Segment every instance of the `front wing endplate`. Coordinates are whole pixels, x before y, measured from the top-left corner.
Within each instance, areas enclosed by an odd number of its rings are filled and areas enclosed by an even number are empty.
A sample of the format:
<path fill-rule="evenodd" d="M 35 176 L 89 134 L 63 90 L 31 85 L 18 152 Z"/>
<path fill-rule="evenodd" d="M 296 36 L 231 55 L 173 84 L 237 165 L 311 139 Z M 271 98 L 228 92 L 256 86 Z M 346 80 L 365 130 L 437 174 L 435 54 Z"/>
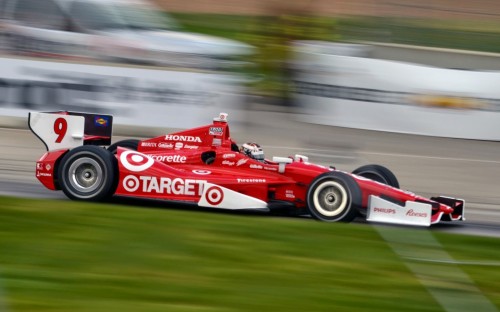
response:
<path fill-rule="evenodd" d="M 431 204 L 410 201 L 406 201 L 405 207 L 379 197 L 372 195 L 369 198 L 367 217 L 367 221 L 381 222 L 386 223 L 421 226 L 431 226 L 431 218 L 432 208 Z"/>

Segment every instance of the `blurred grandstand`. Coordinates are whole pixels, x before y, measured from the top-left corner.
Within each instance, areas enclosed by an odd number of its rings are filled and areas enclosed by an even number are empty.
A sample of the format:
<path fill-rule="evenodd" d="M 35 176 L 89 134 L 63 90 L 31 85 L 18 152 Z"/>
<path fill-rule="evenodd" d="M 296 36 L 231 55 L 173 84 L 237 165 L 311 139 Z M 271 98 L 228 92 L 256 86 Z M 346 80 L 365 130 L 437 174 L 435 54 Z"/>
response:
<path fill-rule="evenodd" d="M 181 29 L 175 20 L 146 0 L 1 0 L 0 4 L 0 27 L 2 38 L 2 51 L 17 55 L 85 60 L 94 59 L 117 62 L 124 62 L 145 65 L 182 67 L 201 69 L 226 69 L 242 64 L 237 58 L 254 52 L 252 47 L 237 41 L 186 32 Z"/>
<path fill-rule="evenodd" d="M 158 6 L 172 13 L 188 29 L 202 32 L 219 34 L 247 42 L 258 48 L 258 53 L 253 60 L 257 65 L 258 73 L 263 77 L 256 88 L 258 94 L 286 96 L 286 88 L 282 80 L 290 75 L 287 62 L 290 58 L 290 43 L 297 40 L 311 40 L 356 42 L 369 43 L 372 47 L 369 57 L 383 59 L 410 62 L 447 68 L 491 70 L 499 70 L 500 66 L 496 53 L 500 53 L 500 24 L 497 20 L 500 13 L 500 7 L 492 0 L 469 1 L 429 0 L 416 2 L 412 1 L 343 0 L 334 2 L 326 0 L 298 1 L 259 0 L 251 1 L 232 0 L 223 2 L 196 0 L 190 2 L 155 0 Z M 470 53 L 465 51 L 480 51 L 494 54 L 486 54 Z M 431 48 L 443 48 L 452 50 L 436 50 Z"/>

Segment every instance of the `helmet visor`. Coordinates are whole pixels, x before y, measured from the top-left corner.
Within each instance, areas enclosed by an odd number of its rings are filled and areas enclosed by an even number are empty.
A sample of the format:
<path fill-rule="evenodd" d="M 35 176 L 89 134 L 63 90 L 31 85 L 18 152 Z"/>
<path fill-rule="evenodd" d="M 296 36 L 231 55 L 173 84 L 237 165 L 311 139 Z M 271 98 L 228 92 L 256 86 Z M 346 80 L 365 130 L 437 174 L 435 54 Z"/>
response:
<path fill-rule="evenodd" d="M 261 150 L 253 152 L 252 153 L 252 157 L 257 160 L 261 161 L 265 160 L 265 156 L 263 151 Z"/>

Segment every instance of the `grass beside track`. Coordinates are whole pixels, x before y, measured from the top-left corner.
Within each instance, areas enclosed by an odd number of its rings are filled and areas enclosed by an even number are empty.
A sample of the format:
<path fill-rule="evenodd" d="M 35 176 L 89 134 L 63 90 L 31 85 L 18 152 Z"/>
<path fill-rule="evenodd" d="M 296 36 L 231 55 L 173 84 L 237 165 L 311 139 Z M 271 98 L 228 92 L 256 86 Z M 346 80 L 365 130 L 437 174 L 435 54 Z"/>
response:
<path fill-rule="evenodd" d="M 280 42 L 269 38 L 288 35 L 287 39 L 341 41 L 369 41 L 466 50 L 500 53 L 500 23 L 495 20 L 459 20 L 404 18 L 376 17 L 357 16 L 336 18 L 332 17 L 297 16 L 293 19 L 277 19 L 276 17 L 233 15 L 183 13 L 174 13 L 172 14 L 186 30 L 239 40 L 261 47 L 269 41 L 276 43 Z M 296 32 L 289 33 L 290 29 Z"/>
<path fill-rule="evenodd" d="M 360 224 L 330 224 L 304 219 L 208 212 L 193 210 L 147 208 L 114 204 L 95 204 L 67 201 L 35 200 L 0 197 L 0 306 L 9 311 L 444 311 L 401 259 L 381 237 L 375 226 Z M 500 308 L 500 267 L 490 264 L 500 258 L 500 239 L 433 233 L 451 256 L 458 261 L 484 262 L 491 265 L 456 265 L 466 273 L 487 298 Z M 425 229 L 394 228 L 395 232 L 417 240 Z"/>

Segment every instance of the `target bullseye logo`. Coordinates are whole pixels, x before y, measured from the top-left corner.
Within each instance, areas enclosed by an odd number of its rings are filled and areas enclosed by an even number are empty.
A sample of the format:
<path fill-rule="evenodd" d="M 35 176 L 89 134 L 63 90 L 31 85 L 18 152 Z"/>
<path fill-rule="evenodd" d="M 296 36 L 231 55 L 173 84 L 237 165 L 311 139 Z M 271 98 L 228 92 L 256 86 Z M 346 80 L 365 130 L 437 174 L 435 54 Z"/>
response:
<path fill-rule="evenodd" d="M 211 171 L 205 170 L 192 170 L 193 173 L 200 175 L 207 175 L 211 174 Z"/>
<path fill-rule="evenodd" d="M 139 179 L 137 177 L 130 175 L 126 177 L 125 178 L 122 184 L 124 189 L 128 192 L 133 192 L 137 191 L 140 185 Z"/>
<path fill-rule="evenodd" d="M 138 152 L 129 150 L 124 152 L 120 156 L 120 161 L 124 167 L 130 171 L 137 172 L 146 170 L 152 166 L 155 161 L 151 158 L 150 158 L 145 155 Z"/>
<path fill-rule="evenodd" d="M 205 196 L 208 203 L 213 206 L 217 206 L 218 205 L 223 201 L 224 197 L 224 193 L 222 189 L 220 187 L 216 186 L 212 186 L 207 189 L 206 194 Z"/>

